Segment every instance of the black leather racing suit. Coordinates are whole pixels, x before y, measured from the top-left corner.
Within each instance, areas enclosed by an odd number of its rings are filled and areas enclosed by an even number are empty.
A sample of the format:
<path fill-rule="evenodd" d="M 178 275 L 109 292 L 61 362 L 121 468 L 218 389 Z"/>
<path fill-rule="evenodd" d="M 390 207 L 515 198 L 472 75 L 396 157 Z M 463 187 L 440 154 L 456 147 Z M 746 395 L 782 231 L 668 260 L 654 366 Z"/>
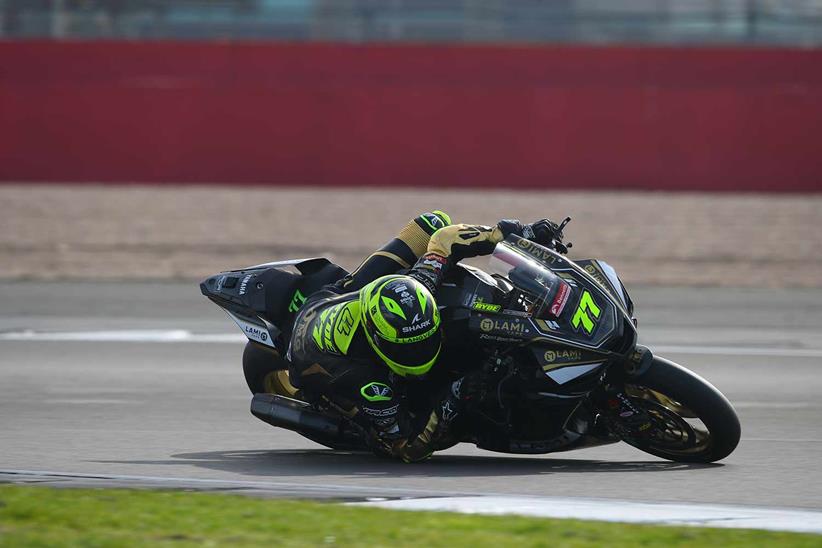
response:
<path fill-rule="evenodd" d="M 459 413 L 460 405 L 458 390 L 444 389 L 445 394 L 435 406 L 424 426 L 413 427 L 397 391 L 397 378 L 369 347 L 357 318 L 344 317 L 346 308 L 337 305 L 358 299 L 360 289 L 379 277 L 406 269 L 405 273 L 423 283 L 435 296 L 449 265 L 463 258 L 490 253 L 504 236 L 500 228 L 459 224 L 433 229 L 421 216 L 407 225 L 399 236 L 366 259 L 355 272 L 309 297 L 296 318 L 289 348 L 290 378 L 293 385 L 311 394 L 325 396 L 329 402 L 366 430 L 375 449 L 410 462 L 427 458 L 433 451 L 454 445 L 449 426 Z M 318 344 L 312 335 L 315 331 L 329 333 L 339 330 L 340 334 L 347 329 L 353 330 L 353 334 L 346 333 L 345 344 Z"/>

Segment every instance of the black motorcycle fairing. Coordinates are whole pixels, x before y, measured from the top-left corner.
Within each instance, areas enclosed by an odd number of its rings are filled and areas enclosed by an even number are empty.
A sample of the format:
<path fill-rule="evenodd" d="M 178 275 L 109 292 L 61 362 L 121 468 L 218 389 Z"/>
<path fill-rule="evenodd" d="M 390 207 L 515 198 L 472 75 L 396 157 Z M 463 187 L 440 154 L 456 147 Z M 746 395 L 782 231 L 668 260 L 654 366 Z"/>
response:
<path fill-rule="evenodd" d="M 507 278 L 493 275 L 461 263 L 452 268 L 438 296 L 438 303 L 442 310 L 446 347 L 440 367 L 459 360 L 453 370 L 467 370 L 488 365 L 488 356 L 496 352 L 515 357 L 516 373 L 493 379 L 492 393 L 472 411 L 472 420 L 476 422 L 474 443 L 486 450 L 523 453 L 540 453 L 568 449 L 584 444 L 611 443 L 613 438 L 596 441 L 584 435 L 589 423 L 578 419 L 582 432 L 566 431 L 566 421 L 585 404 L 588 397 L 600 384 L 602 376 L 609 365 L 624 358 L 623 349 L 633 345 L 635 334 L 633 325 L 625 326 L 627 302 L 613 303 L 619 295 L 603 295 L 608 289 L 582 269 L 566 263 L 564 256 L 557 260 L 552 257 L 559 276 L 574 288 L 572 298 L 561 315 L 553 320 L 534 319 L 521 307 L 520 290 Z M 582 291 L 589 291 L 603 311 L 600 317 L 609 321 L 599 324 L 593 341 L 574 332 L 571 317 Z M 453 359 L 446 359 L 451 348 Z"/>
<path fill-rule="evenodd" d="M 326 285 L 335 282 L 349 274 L 346 270 L 324 258 L 310 258 L 261 264 L 243 269 L 225 272 L 209 277 L 200 284 L 201 293 L 225 310 L 252 341 L 276 348 L 282 352 L 289 341 L 295 315 L 308 297 Z"/>
<path fill-rule="evenodd" d="M 613 268 L 607 262 L 597 259 L 578 259 L 573 261 L 608 291 L 623 307 L 628 316 L 633 316 L 633 302 L 627 290 Z"/>
<path fill-rule="evenodd" d="M 488 356 L 496 351 L 509 355 L 517 349 L 522 349 L 515 354 L 520 373 L 527 381 L 517 389 L 520 394 L 528 392 L 528 401 L 539 401 L 550 406 L 560 406 L 583 399 L 594 389 L 603 370 L 610 363 L 621 358 L 620 354 L 607 350 L 595 350 L 586 345 L 578 345 L 564 337 L 568 332 L 560 330 L 559 319 L 552 322 L 551 332 L 557 332 L 551 341 L 545 335 L 544 320 L 533 320 L 525 311 L 508 308 L 516 305 L 518 290 L 505 278 L 490 275 L 476 268 L 460 263 L 451 270 L 438 296 L 438 303 L 442 310 L 445 345 L 438 370 L 450 370 L 453 375 L 487 365 Z"/>

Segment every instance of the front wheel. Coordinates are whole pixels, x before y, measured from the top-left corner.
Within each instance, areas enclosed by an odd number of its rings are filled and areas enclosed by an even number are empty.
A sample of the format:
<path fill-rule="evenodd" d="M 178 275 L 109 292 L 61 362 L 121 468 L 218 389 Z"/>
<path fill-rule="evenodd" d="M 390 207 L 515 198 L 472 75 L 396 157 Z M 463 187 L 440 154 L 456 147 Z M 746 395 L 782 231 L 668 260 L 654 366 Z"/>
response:
<path fill-rule="evenodd" d="M 626 442 L 641 450 L 659 457 L 678 462 L 707 463 L 721 460 L 733 452 L 739 442 L 741 431 L 739 420 L 732 406 L 722 393 L 701 377 L 674 362 L 656 356 L 650 368 L 640 376 L 626 381 L 625 392 L 635 406 L 646 412 L 651 420 L 651 429 L 646 435 L 638 438 L 624 438 Z"/>

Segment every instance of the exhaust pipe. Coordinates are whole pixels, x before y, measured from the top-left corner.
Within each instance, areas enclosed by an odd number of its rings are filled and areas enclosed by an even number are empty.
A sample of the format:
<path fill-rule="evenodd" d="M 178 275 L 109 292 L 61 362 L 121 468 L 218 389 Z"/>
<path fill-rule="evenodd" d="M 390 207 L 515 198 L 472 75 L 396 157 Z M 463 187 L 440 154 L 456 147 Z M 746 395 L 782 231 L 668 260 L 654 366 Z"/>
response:
<path fill-rule="evenodd" d="M 253 415 L 263 421 L 274 426 L 294 431 L 300 433 L 312 433 L 321 435 L 325 437 L 336 438 L 340 436 L 340 423 L 313 409 L 307 403 L 282 396 L 266 393 L 258 393 L 252 397 L 250 410 Z"/>

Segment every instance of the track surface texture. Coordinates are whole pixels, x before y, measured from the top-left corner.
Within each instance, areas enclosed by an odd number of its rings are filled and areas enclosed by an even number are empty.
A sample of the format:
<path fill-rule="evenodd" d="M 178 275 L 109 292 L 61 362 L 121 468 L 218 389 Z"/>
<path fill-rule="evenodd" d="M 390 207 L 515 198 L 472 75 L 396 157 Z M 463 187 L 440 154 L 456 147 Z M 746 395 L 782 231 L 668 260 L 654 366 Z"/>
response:
<path fill-rule="evenodd" d="M 822 194 L 807 195 L 566 192 L 405 189 L 276 188 L 229 186 L 197 187 L 58 185 L 1 185 L 0 190 L 0 279 L 198 279 L 215 272 L 273 260 L 324 255 L 350 269 L 378 246 L 392 237 L 410 219 L 424 210 L 443 209 L 457 222 L 493 224 L 503 217 L 532 221 L 546 216 L 558 220 L 574 217 L 565 235 L 575 244 L 571 257 L 598 257 L 611 263 L 628 284 L 770 287 L 822 287 L 822 232 L 816 228 L 822 219 Z"/>
<path fill-rule="evenodd" d="M 642 341 L 652 346 L 687 349 L 664 354 L 708 378 L 728 396 L 740 414 L 744 436 L 736 452 L 717 465 L 684 465 L 663 461 L 622 444 L 561 454 L 523 457 L 493 454 L 462 444 L 419 465 L 406 465 L 364 455 L 331 452 L 290 432 L 274 429 L 248 414 L 249 397 L 240 370 L 241 342 L 47 342 L 0 340 L 0 470 L 30 470 L 119 477 L 104 484 L 178 486 L 255 492 L 276 496 L 292 495 L 343 498 L 370 496 L 490 494 L 716 503 L 820 509 L 822 505 L 822 424 L 821 417 L 822 291 L 810 289 L 688 289 L 638 287 L 634 291 Z M 28 329 L 40 332 L 136 329 L 183 329 L 205 334 L 238 333 L 228 319 L 189 283 L 9 282 L 0 284 L 0 334 Z M 48 481 L 53 484 L 100 484 L 99 479 L 0 474 L 0 481 Z"/>

